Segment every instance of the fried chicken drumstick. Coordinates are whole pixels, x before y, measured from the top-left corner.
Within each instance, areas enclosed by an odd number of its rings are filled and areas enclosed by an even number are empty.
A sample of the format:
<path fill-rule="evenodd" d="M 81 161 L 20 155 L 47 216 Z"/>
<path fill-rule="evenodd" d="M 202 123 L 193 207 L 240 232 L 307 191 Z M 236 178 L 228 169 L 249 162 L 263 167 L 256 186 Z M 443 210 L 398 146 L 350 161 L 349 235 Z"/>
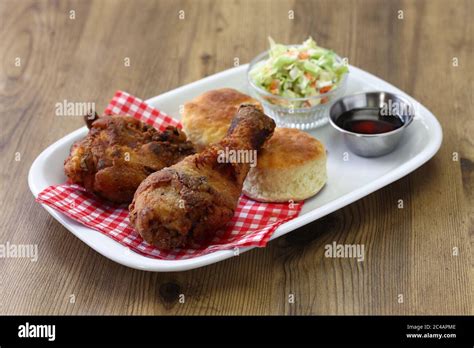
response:
<path fill-rule="evenodd" d="M 140 185 L 129 208 L 131 222 L 139 234 L 149 243 L 161 249 L 170 249 L 189 245 L 194 241 L 198 241 L 210 238 L 233 217 L 242 190 L 243 182 L 250 168 L 250 163 L 237 163 L 237 161 L 222 161 L 220 155 L 226 151 L 258 151 L 265 141 L 272 136 L 275 125 L 273 120 L 251 105 L 242 105 L 233 120 L 225 138 L 218 143 L 208 146 L 200 153 L 187 157 L 179 163 L 154 173 L 147 177 Z"/>
<path fill-rule="evenodd" d="M 71 182 L 84 186 L 89 191 L 103 198 L 116 203 L 130 203 L 136 190 L 140 184 L 149 174 L 176 163 L 185 157 L 195 152 L 192 144 L 187 139 L 185 134 L 176 127 L 168 127 L 165 131 L 161 132 L 131 116 L 113 116 L 103 116 L 88 125 L 90 130 L 87 136 L 73 145 L 69 156 L 65 161 L 65 173 Z"/>

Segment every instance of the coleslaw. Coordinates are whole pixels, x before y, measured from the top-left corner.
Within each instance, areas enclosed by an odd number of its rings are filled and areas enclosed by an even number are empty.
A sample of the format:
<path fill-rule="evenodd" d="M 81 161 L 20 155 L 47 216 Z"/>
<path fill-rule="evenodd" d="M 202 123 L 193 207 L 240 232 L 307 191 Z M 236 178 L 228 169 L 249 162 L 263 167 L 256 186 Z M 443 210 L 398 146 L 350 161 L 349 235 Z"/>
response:
<path fill-rule="evenodd" d="M 322 95 L 336 88 L 339 84 L 343 77 L 348 71 L 348 67 L 338 57 L 333 51 L 318 46 L 310 36 L 302 45 L 290 46 L 275 43 L 273 39 L 269 38 L 270 43 L 269 58 L 256 64 L 254 68 L 250 71 L 250 77 L 256 86 L 274 95 L 289 98 L 304 98 Z"/>

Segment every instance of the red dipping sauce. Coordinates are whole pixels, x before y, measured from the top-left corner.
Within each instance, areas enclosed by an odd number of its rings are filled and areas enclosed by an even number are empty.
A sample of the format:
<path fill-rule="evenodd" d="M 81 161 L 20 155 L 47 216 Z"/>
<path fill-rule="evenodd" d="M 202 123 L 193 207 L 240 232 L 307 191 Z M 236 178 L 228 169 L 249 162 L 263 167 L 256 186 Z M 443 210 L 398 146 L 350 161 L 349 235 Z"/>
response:
<path fill-rule="evenodd" d="M 403 126 L 403 121 L 397 116 L 381 116 L 378 109 L 353 109 L 346 112 L 339 116 L 336 123 L 340 128 L 354 133 L 365 134 L 377 134 L 390 132 Z"/>

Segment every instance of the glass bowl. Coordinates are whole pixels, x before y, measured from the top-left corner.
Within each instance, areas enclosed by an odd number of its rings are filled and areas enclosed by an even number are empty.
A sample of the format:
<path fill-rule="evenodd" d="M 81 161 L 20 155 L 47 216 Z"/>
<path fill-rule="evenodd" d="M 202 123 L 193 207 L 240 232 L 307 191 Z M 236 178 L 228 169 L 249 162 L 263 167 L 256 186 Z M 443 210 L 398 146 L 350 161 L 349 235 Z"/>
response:
<path fill-rule="evenodd" d="M 265 51 L 253 59 L 250 63 L 247 72 L 247 78 L 250 88 L 250 92 L 253 97 L 262 103 L 266 114 L 273 118 L 279 127 L 284 127 L 302 129 L 313 129 L 325 125 L 328 121 L 329 109 L 332 102 L 343 96 L 347 83 L 347 77 L 349 72 L 344 74 L 337 87 L 330 91 L 321 95 L 304 98 L 291 98 L 275 95 L 257 86 L 251 79 L 250 72 L 256 65 L 269 58 L 269 51 Z M 336 55 L 336 62 L 344 64 L 342 58 Z M 305 104 L 313 106 L 304 106 Z"/>

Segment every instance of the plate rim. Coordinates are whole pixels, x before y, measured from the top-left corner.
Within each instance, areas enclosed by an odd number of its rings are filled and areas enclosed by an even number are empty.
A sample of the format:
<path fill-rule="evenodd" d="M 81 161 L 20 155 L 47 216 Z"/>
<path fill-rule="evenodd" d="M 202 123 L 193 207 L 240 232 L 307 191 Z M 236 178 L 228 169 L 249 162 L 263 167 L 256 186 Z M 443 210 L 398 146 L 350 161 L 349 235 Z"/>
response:
<path fill-rule="evenodd" d="M 443 136 L 441 126 L 434 114 L 423 105 L 412 97 L 386 81 L 370 73 L 351 65 L 349 69 L 351 74 L 360 75 L 376 84 L 384 84 L 389 89 L 401 94 L 418 105 L 425 121 L 429 120 L 431 127 L 430 140 L 419 153 L 395 169 L 390 171 L 372 182 L 343 195 L 328 203 L 282 224 L 278 227 L 270 238 L 269 242 L 285 234 L 327 215 L 372 193 L 396 181 L 414 171 L 424 164 L 436 154 L 441 145 Z M 183 260 L 166 260 L 150 258 L 131 251 L 125 246 L 98 231 L 86 227 L 48 206 L 41 204 L 57 221 L 78 238 L 98 253 L 118 263 L 131 268 L 142 270 L 158 272 L 169 272 L 190 270 L 218 262 L 241 254 L 254 248 L 250 247 L 240 248 L 238 255 L 234 253 L 233 249 L 216 251 L 205 255 Z M 35 174 L 39 172 L 40 167 L 54 150 L 69 140 L 87 132 L 87 127 L 83 126 L 59 139 L 40 153 L 33 162 L 28 173 L 28 185 L 35 199 L 44 188 L 40 188 Z M 188 89 L 242 70 L 246 71 L 248 64 L 225 70 L 171 90 L 157 96 L 144 100 L 145 103 L 152 104 L 182 89 Z M 82 232 L 91 231 L 97 233 L 92 239 L 98 240 L 104 244 L 96 244 Z M 116 247 L 108 249 L 109 245 Z"/>

